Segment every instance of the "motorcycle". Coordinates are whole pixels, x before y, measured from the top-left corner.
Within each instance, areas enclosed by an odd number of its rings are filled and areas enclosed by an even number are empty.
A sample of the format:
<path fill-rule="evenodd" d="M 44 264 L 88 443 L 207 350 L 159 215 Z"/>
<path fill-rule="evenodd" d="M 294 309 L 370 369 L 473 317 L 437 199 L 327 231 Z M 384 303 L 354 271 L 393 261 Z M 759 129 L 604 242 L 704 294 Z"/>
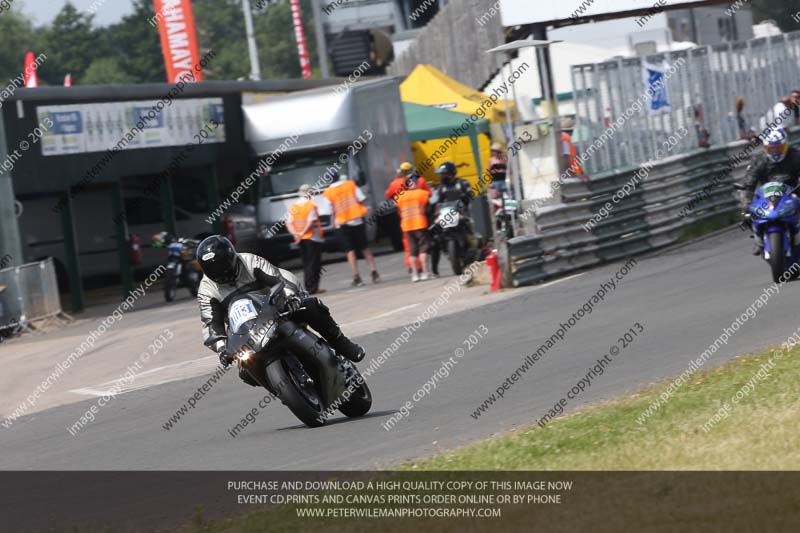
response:
<path fill-rule="evenodd" d="M 310 427 L 319 427 L 326 423 L 330 412 L 337 410 L 349 417 L 361 417 L 370 410 L 372 403 L 371 391 L 354 364 L 335 352 L 326 341 L 301 324 L 288 319 L 290 313 L 282 311 L 286 306 L 285 283 L 281 282 L 272 287 L 267 296 L 259 292 L 245 293 L 232 297 L 228 307 L 226 351 L 262 386 L 281 400 L 297 418 Z"/>
<path fill-rule="evenodd" d="M 514 228 L 513 221 L 518 215 L 518 202 L 512 198 L 505 192 L 498 192 L 491 200 L 497 227 L 497 231 L 500 236 L 509 239 L 514 237 Z"/>
<path fill-rule="evenodd" d="M 771 181 L 758 188 L 755 194 L 745 218 L 750 221 L 758 234 L 763 236 L 764 244 L 763 258 L 770 264 L 773 281 L 777 283 L 800 259 L 800 236 L 798 232 L 800 225 L 800 200 L 793 194 L 798 187 L 792 188 L 784 182 L 780 176 L 774 176 Z M 735 188 L 742 190 L 744 188 L 737 184 Z"/>
<path fill-rule="evenodd" d="M 448 256 L 454 275 L 461 275 L 465 266 L 480 259 L 482 246 L 480 236 L 471 236 L 467 226 L 467 222 L 461 213 L 458 201 L 448 201 L 439 205 L 434 224 L 429 227 L 432 238 L 436 240 L 437 248 L 444 250 Z"/>
<path fill-rule="evenodd" d="M 201 279 L 201 270 L 196 255 L 196 250 L 199 244 L 199 240 L 184 238 L 175 239 L 168 236 L 164 237 L 159 234 L 153 237 L 154 247 L 165 247 L 167 251 L 166 273 L 164 277 L 164 294 L 166 302 L 171 302 L 175 300 L 178 288 L 188 288 L 194 298 L 196 297 Z"/>

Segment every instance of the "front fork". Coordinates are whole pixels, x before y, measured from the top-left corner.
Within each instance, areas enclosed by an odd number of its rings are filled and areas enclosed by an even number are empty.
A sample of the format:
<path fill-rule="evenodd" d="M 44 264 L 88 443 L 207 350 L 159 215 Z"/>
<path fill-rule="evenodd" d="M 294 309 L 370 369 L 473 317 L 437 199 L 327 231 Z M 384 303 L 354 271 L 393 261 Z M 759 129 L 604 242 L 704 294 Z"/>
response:
<path fill-rule="evenodd" d="M 780 233 L 782 236 L 783 248 L 782 253 L 792 262 L 796 261 L 798 256 L 797 251 L 800 247 L 800 229 L 788 226 L 782 227 L 775 227 L 767 228 L 763 233 L 759 232 L 753 223 L 753 229 L 754 237 L 762 243 L 765 252 L 771 255 L 775 252 L 770 249 L 770 245 L 768 236 L 773 233 Z M 788 255 L 784 252 L 788 251 Z"/>

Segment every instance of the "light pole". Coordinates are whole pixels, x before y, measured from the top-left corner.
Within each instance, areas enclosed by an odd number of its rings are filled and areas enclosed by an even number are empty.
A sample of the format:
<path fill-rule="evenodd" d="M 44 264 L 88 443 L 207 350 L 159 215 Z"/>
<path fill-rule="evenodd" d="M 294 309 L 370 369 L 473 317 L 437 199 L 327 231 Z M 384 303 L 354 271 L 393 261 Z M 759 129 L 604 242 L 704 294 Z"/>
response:
<path fill-rule="evenodd" d="M 549 46 L 562 41 L 558 40 L 519 40 L 490 49 L 486 53 L 497 53 L 502 67 L 503 53 L 508 65 L 510 80 L 511 74 L 511 54 L 521 49 L 532 47 L 536 47 L 543 99 L 547 102 L 549 124 L 554 136 L 555 149 L 555 165 L 557 178 L 561 173 L 561 168 L 558 115 L 558 106 L 550 87 L 554 87 L 550 65 Z M 510 88 L 505 93 L 506 111 L 506 119 L 511 135 L 512 143 L 507 143 L 508 159 L 513 162 L 511 166 L 515 187 L 515 199 L 519 200 L 523 198 L 521 170 L 518 165 L 518 158 L 514 157 L 510 148 L 513 142 L 514 130 L 510 112 L 509 100 Z"/>
<path fill-rule="evenodd" d="M 321 74 L 323 78 L 327 78 L 330 76 L 328 64 L 328 56 L 326 38 L 322 21 L 321 10 L 319 4 L 319 0 L 311 0 L 312 8 L 312 14 L 314 19 L 316 42 L 317 40 L 317 49 L 318 57 L 320 62 Z"/>
<path fill-rule="evenodd" d="M 242 0 L 242 6 L 244 14 L 246 33 L 251 67 L 250 80 L 261 80 L 261 75 L 258 55 L 257 46 L 254 34 L 252 15 L 249 0 Z"/>

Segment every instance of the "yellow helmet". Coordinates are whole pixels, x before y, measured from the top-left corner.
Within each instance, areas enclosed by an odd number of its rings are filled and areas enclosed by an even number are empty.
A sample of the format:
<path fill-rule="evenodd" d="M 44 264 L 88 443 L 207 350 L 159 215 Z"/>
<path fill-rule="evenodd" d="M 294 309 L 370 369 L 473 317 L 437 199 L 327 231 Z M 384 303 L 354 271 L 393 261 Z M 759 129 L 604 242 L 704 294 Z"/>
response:
<path fill-rule="evenodd" d="M 407 173 L 412 171 L 413 167 L 411 163 L 407 162 L 402 162 L 399 168 L 401 172 Z"/>

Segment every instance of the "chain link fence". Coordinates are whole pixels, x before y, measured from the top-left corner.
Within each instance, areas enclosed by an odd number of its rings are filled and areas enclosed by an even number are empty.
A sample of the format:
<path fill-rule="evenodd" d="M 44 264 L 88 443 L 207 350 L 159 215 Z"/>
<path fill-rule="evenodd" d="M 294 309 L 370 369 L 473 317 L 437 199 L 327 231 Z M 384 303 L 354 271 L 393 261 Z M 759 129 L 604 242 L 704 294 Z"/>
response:
<path fill-rule="evenodd" d="M 51 257 L 42 261 L 4 269 L 0 270 L 0 328 L 24 325 L 30 322 L 56 316 L 62 313 L 54 263 Z"/>
<path fill-rule="evenodd" d="M 643 163 L 665 157 L 685 154 L 699 147 L 724 144 L 740 139 L 740 119 L 744 124 L 746 131 L 760 132 L 774 118 L 773 109 L 781 98 L 800 88 L 800 32 L 725 44 L 582 65 L 572 66 L 573 91 L 577 123 L 574 137 L 579 153 L 584 153 L 590 145 L 595 144 L 592 157 L 586 161 L 589 173 L 594 174 L 638 166 Z M 645 106 L 633 106 L 647 92 L 642 63 L 670 69 L 671 73 L 665 82 L 671 108 L 652 115 Z M 623 125 L 598 149 L 596 141 L 621 117 L 626 117 Z M 737 114 L 736 97 L 744 98 L 744 110 Z M 787 127 L 795 124 L 795 118 L 790 116 L 783 124 Z M 686 127 L 692 135 L 675 135 Z M 662 149 L 665 142 L 669 143 L 670 151 Z"/>

